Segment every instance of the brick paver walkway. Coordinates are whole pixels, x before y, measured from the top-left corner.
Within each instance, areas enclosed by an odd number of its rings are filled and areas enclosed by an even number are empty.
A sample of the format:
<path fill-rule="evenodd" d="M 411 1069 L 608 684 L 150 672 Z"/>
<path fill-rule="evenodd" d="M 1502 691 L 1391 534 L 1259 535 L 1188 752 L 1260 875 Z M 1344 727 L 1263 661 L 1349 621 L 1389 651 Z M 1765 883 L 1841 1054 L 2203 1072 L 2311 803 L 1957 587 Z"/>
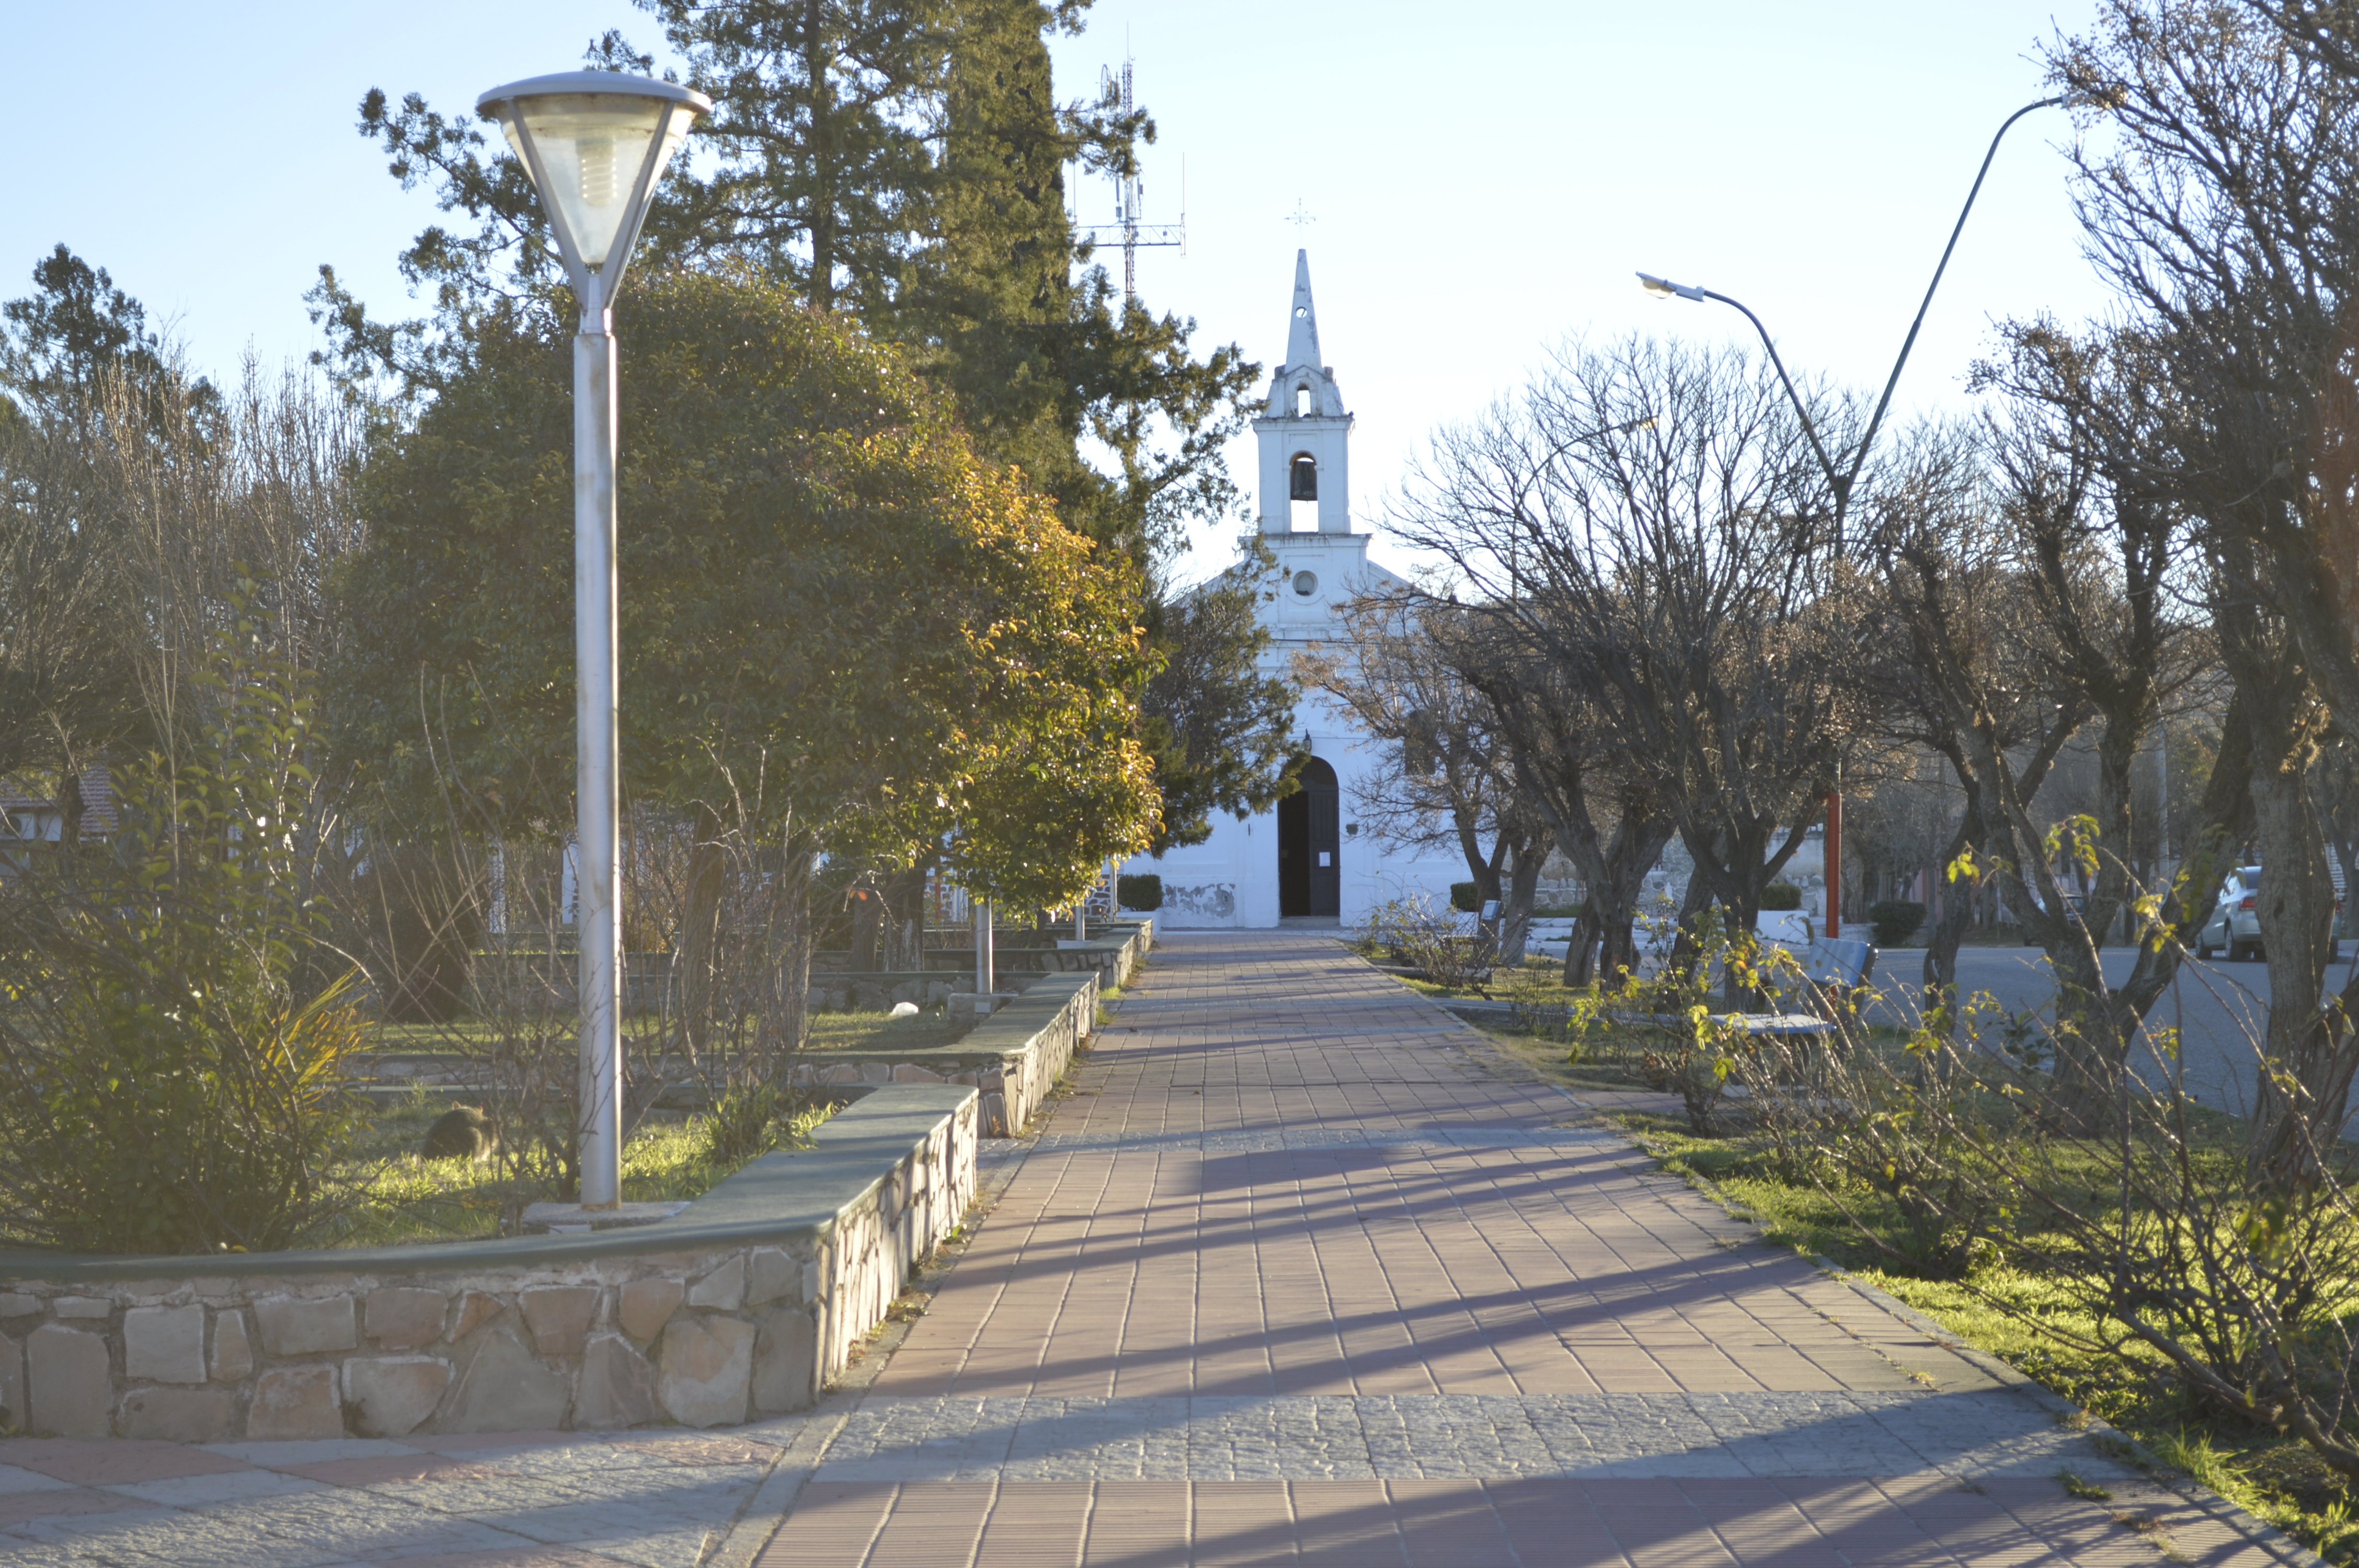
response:
<path fill-rule="evenodd" d="M 1573 1100 L 1506 1070 L 1481 1036 L 1311 933 L 1169 935 L 1040 1138 L 1008 1153 L 1013 1177 L 923 1317 L 870 1380 L 805 1415 L 717 1433 L 535 1433 L 299 1444 L 0 1443 L 0 1567 L 318 1568 L 399 1562 L 410 1568 L 1206 1568 L 1212 1564 L 1447 1565 L 2273 1563 L 2243 1518 L 2146 1485 L 2041 1402 L 1843 1283 L 1756 1242 L 1749 1228 L 1647 1164 Z M 2071 1498 L 2057 1478 L 2066 1469 L 2113 1492 L 2107 1502 Z"/>
<path fill-rule="evenodd" d="M 760 1560 L 766 1568 L 984 1568 L 1049 1563 L 1164 1568 L 1236 1563 L 1435 1564 L 2271 1562 L 2231 1520 L 2146 1483 L 2037 1400 L 1833 1277 L 1756 1242 L 1749 1227 L 1646 1163 L 1567 1096 L 1506 1070 L 1481 1036 L 1313 934 L 1170 935 L 935 1301 L 828 1443 Z M 2067 1495 L 2065 1471 L 2114 1493 L 2106 1502 Z"/>

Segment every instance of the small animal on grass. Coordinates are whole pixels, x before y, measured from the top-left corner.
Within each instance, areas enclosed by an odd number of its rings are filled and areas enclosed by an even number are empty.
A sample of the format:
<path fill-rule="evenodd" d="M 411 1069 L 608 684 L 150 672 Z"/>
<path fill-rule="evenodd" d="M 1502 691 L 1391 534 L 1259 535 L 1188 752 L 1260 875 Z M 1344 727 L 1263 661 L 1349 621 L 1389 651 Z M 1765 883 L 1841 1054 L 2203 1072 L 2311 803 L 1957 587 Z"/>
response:
<path fill-rule="evenodd" d="M 492 1153 L 496 1143 L 491 1121 L 479 1108 L 458 1106 L 447 1111 L 432 1124 L 426 1136 L 421 1154 L 428 1159 L 484 1159 Z"/>

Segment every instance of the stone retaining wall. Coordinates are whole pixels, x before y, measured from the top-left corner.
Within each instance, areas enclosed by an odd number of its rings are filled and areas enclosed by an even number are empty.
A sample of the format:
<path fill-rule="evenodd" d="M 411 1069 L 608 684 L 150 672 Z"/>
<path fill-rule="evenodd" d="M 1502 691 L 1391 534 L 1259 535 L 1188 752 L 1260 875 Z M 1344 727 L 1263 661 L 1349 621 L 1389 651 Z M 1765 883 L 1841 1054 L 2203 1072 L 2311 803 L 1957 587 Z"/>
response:
<path fill-rule="evenodd" d="M 793 1081 L 803 1087 L 897 1083 L 939 1083 L 973 1087 L 982 1094 L 981 1130 L 985 1137 L 1012 1137 L 1028 1124 L 1062 1073 L 1093 1034 L 1102 986 L 1126 982 L 1153 942 L 1151 921 L 1118 926 L 1106 939 L 1050 951 L 1034 950 L 1027 956 L 1058 962 L 1061 970 L 1032 978 L 1024 991 L 950 1046 L 807 1052 L 793 1069 Z"/>
<path fill-rule="evenodd" d="M 671 1220 L 629 1229 L 450 1245 L 195 1258 L 61 1259 L 52 1254 L 0 1253 L 0 1403 L 9 1428 L 65 1437 L 269 1440 L 734 1422 L 808 1407 L 904 1286 L 912 1270 L 960 1220 L 974 1191 L 979 1098 L 973 1089 L 912 1085 L 872 1091 L 820 1126 L 812 1147 L 756 1160 Z"/>
<path fill-rule="evenodd" d="M 949 1046 L 807 1052 L 796 1061 L 791 1078 L 798 1086 L 821 1088 L 867 1084 L 945 1084 L 973 1087 L 980 1095 L 979 1125 L 983 1137 L 1011 1137 L 1032 1119 L 1060 1075 L 1093 1031 L 1100 988 L 1095 970 L 1076 974 L 1046 976 Z"/>

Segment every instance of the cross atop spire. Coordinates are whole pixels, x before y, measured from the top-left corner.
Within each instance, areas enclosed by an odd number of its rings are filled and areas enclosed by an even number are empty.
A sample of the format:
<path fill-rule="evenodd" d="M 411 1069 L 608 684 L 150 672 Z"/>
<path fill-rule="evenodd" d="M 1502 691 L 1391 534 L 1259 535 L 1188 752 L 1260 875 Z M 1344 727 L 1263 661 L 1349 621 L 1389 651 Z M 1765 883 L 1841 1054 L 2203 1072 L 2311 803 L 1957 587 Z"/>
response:
<path fill-rule="evenodd" d="M 1307 249 L 1299 249 L 1290 316 L 1289 333 L 1285 369 L 1307 367 L 1316 372 L 1323 368 L 1307 260 Z"/>

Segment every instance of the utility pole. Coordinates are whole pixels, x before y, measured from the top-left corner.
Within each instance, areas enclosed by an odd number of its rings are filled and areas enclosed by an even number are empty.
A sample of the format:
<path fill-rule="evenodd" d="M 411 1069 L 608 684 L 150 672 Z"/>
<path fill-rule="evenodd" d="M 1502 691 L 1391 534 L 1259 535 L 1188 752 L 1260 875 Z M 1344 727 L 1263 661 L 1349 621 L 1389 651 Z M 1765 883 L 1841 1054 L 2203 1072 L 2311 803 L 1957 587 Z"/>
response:
<path fill-rule="evenodd" d="M 2067 104 L 2069 97 L 2058 96 L 2036 101 L 2011 114 L 1995 135 L 1863 436 L 1854 449 L 1848 470 L 1840 472 L 1821 442 L 1808 408 L 1788 375 L 1767 328 L 1749 308 L 1729 296 L 1640 272 L 1637 276 L 1646 291 L 1658 297 L 1713 301 L 1737 308 L 1755 326 L 1801 424 L 1830 486 L 1833 505 L 1832 555 L 1839 560 L 1844 554 L 1844 526 L 1851 496 L 1927 314 L 2003 138 L 2015 123 L 2037 110 Z M 1825 795 L 1827 880 L 1826 935 L 1840 935 L 1842 802 L 1839 784 Z"/>
<path fill-rule="evenodd" d="M 1124 255 L 1124 287 L 1125 302 L 1136 299 L 1136 252 L 1142 248 L 1179 248 L 1185 256 L 1185 174 L 1182 163 L 1180 219 L 1177 224 L 1149 225 L 1141 222 L 1143 184 L 1133 162 L 1128 160 L 1111 176 L 1116 188 L 1115 222 L 1111 224 L 1075 224 L 1077 231 L 1100 243 L 1120 242 Z M 1102 70 L 1102 97 L 1116 101 L 1125 118 L 1134 111 L 1134 61 L 1126 56 L 1117 77 L 1111 67 Z"/>

